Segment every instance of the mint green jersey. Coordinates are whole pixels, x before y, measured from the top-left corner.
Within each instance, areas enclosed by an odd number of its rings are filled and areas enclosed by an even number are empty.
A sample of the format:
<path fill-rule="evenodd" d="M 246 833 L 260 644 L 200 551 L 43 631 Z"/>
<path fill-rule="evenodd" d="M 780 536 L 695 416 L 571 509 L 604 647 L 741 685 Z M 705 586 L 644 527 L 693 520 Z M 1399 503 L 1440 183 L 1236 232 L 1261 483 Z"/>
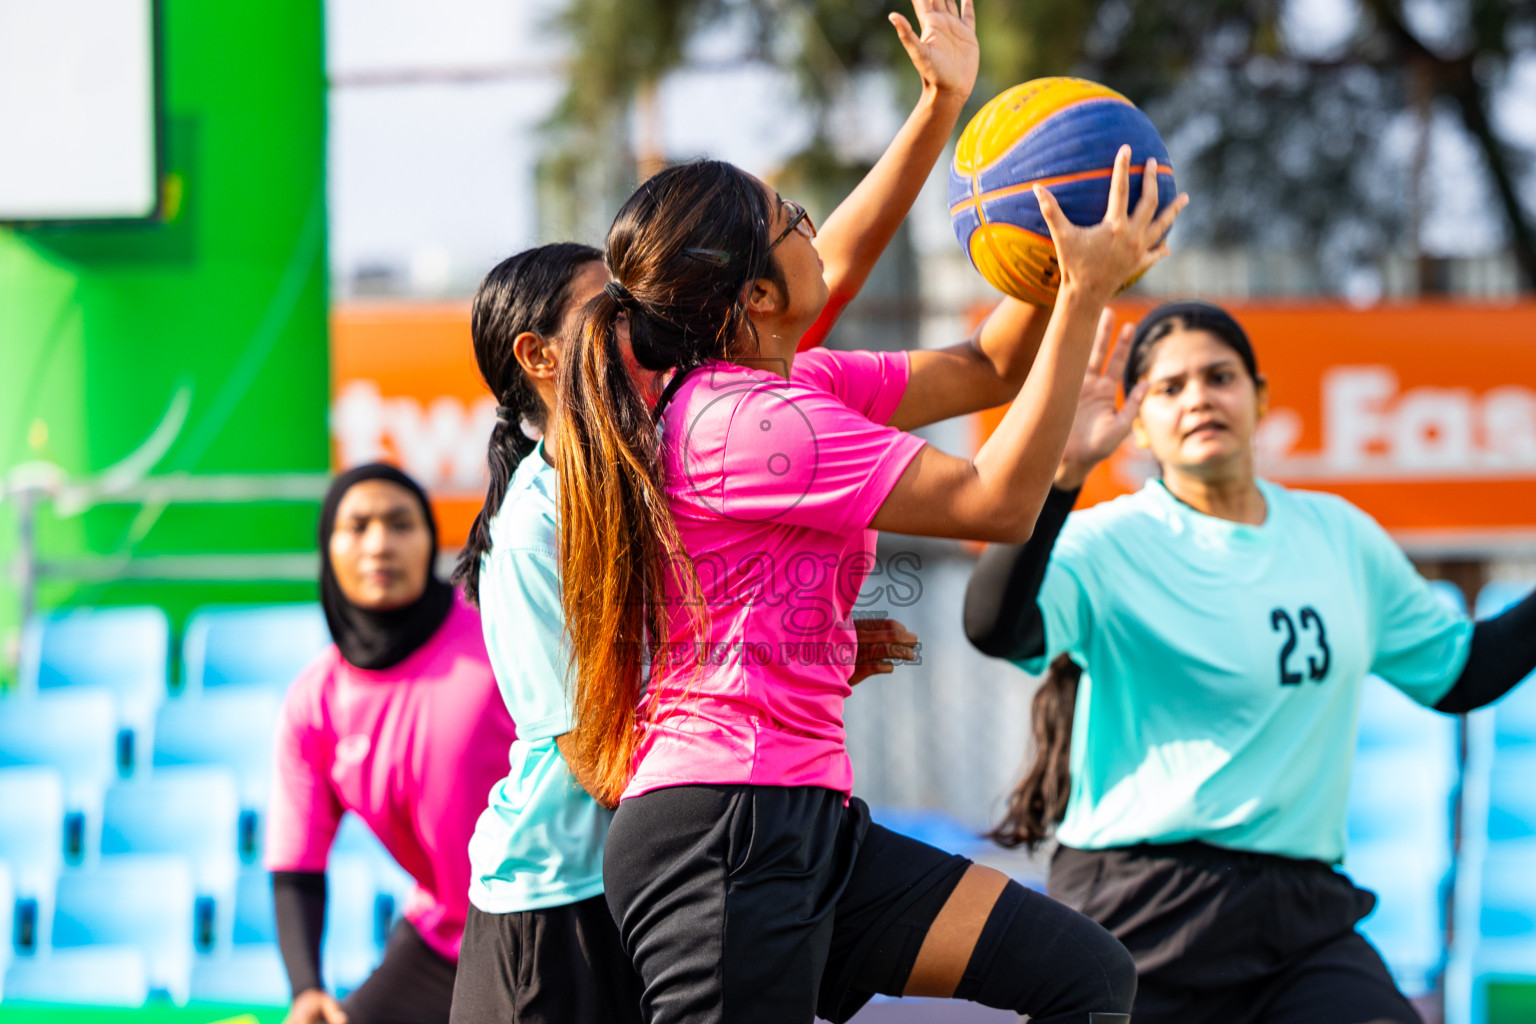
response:
<path fill-rule="evenodd" d="M 561 609 L 555 527 L 557 474 L 544 458 L 542 444 L 519 464 L 499 511 L 490 524 L 492 548 L 482 559 L 479 592 L 482 628 L 490 661 L 505 703 L 517 727 L 508 776 L 494 785 L 469 844 L 471 904 L 487 913 L 506 913 L 542 909 L 577 902 L 603 893 L 602 855 L 611 813 L 597 804 L 575 780 L 554 741 L 572 727 L 573 710 L 565 683 L 569 655 Z"/>
<path fill-rule="evenodd" d="M 1347 798 L 1361 683 L 1368 672 L 1378 674 L 1423 705 L 1432 705 L 1452 687 L 1469 654 L 1473 623 L 1443 606 L 1398 547 L 1368 515 L 1334 495 L 1297 491 L 1259 480 L 1268 511 L 1261 526 L 1234 523 L 1195 512 L 1155 480 L 1136 493 L 1070 515 L 1055 547 L 1038 601 L 1045 626 L 1046 655 L 1020 665 L 1035 673 L 1064 651 L 1085 668 L 1077 696 L 1070 762 L 1072 777 L 1069 803 L 1057 836 L 1064 845 L 1084 849 L 1197 840 L 1228 848 L 1339 863 L 1344 855 Z"/>

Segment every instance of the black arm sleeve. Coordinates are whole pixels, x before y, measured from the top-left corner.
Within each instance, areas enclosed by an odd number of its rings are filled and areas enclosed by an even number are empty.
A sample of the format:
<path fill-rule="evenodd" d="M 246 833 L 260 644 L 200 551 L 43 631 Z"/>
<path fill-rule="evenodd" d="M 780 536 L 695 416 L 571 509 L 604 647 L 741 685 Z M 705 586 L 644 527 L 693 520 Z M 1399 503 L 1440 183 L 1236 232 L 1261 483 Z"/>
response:
<path fill-rule="evenodd" d="M 1466 665 L 1452 688 L 1434 707 L 1438 710 L 1450 713 L 1464 713 L 1487 705 L 1499 699 L 1536 668 L 1536 590 L 1498 616 L 1476 624 Z"/>
<path fill-rule="evenodd" d="M 325 920 L 326 880 L 323 872 L 278 871 L 272 873 L 274 908 L 279 947 L 294 996 L 306 990 L 323 988 L 320 970 L 320 950 Z"/>
<path fill-rule="evenodd" d="M 1080 491 L 1062 491 L 1052 486 L 1029 540 L 1021 545 L 989 545 L 980 558 L 968 584 L 963 615 L 966 636 L 977 649 L 990 656 L 1020 661 L 1045 654 L 1044 624 L 1036 603 L 1054 546 Z"/>

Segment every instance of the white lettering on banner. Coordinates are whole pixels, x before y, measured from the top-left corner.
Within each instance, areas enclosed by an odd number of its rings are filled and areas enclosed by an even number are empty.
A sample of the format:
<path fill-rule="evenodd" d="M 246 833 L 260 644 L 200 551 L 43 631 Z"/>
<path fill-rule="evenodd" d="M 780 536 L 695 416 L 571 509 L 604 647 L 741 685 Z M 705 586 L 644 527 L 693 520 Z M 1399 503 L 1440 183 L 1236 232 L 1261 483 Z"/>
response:
<path fill-rule="evenodd" d="M 337 443 L 340 464 L 347 466 L 394 456 L 405 470 L 420 481 L 430 492 L 482 494 L 487 480 L 485 460 L 488 440 L 495 421 L 495 402 L 488 395 L 469 404 L 450 396 L 438 396 L 424 408 L 420 400 L 409 397 L 384 397 L 374 381 L 358 380 L 348 383 L 336 397 L 331 412 L 331 432 Z"/>
<path fill-rule="evenodd" d="M 1321 453 L 1295 453 L 1292 449 L 1299 434 L 1300 419 L 1293 410 L 1276 409 L 1265 422 L 1256 443 L 1261 471 L 1280 479 L 1379 481 L 1516 478 L 1536 477 L 1536 390 L 1511 384 L 1479 394 L 1467 388 L 1415 387 L 1403 390 L 1390 366 L 1335 366 L 1322 376 L 1323 445 Z"/>

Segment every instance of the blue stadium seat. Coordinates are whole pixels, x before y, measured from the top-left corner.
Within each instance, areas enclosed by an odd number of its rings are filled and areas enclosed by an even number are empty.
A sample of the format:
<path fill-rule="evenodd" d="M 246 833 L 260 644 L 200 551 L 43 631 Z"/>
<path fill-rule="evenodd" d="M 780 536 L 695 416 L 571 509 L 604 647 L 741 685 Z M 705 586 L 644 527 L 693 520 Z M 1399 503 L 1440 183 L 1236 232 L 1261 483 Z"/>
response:
<path fill-rule="evenodd" d="M 105 856 L 94 867 L 62 874 L 58 884 L 51 945 L 55 951 L 98 946 L 133 946 L 143 955 L 149 990 L 164 993 L 179 1006 L 188 1000 L 194 945 L 194 873 L 189 861 L 181 857 L 146 854 Z"/>
<path fill-rule="evenodd" d="M 1447 870 L 1450 866 L 1453 816 L 1452 800 L 1457 770 L 1449 752 L 1395 750 L 1359 757 L 1352 770 L 1348 810 L 1348 837 L 1351 853 L 1356 843 L 1398 842 L 1435 857 Z"/>
<path fill-rule="evenodd" d="M 1495 759 L 1489 774 L 1487 835 L 1491 848 L 1508 841 L 1536 839 L 1536 748 L 1522 748 L 1502 751 Z"/>
<path fill-rule="evenodd" d="M 0 918 L 0 925 L 14 921 L 10 935 L 19 952 L 29 952 L 48 943 L 47 929 L 51 921 L 55 883 L 63 867 L 65 807 L 63 778 L 54 768 L 37 766 L 0 769 L 0 860 L 9 864 L 15 895 L 14 915 L 9 913 Z"/>
<path fill-rule="evenodd" d="M 15 918 L 17 899 L 10 866 L 5 860 L 0 859 L 0 922 L 9 922 Z M 2 980 L 13 953 L 12 943 L 0 940 L 0 978 Z M 0 997 L 3 997 L 3 988 L 0 988 Z"/>
<path fill-rule="evenodd" d="M 260 846 L 260 822 L 266 806 L 272 768 L 272 750 L 283 694 L 266 687 L 228 686 L 197 695 L 174 698 L 160 708 L 155 725 L 154 769 L 189 765 L 222 766 L 235 773 L 241 808 L 239 840 L 241 858 L 250 863 L 257 859 Z"/>
<path fill-rule="evenodd" d="M 219 954 L 198 957 L 193 966 L 191 985 L 191 999 L 197 1002 L 236 1004 L 247 1006 L 277 1007 L 288 1004 L 291 994 L 286 971 L 276 944 L 240 946 Z"/>
<path fill-rule="evenodd" d="M 886 828 L 951 853 L 965 854 L 984 843 L 974 830 L 968 829 L 944 812 L 919 808 L 880 806 L 871 809 L 872 820 Z"/>
<path fill-rule="evenodd" d="M 257 685 L 284 691 L 301 670 L 331 642 L 322 611 L 316 603 L 257 607 L 205 608 L 190 619 L 183 643 L 184 687 L 188 695 L 228 685 Z"/>
<path fill-rule="evenodd" d="M 32 620 L 24 632 L 19 684 L 24 694 L 62 687 L 87 686 L 106 688 L 116 697 L 119 727 L 118 760 L 122 774 L 130 774 L 150 746 L 155 710 L 167 695 L 170 642 L 169 620 L 158 607 L 145 606 L 102 609 L 78 609 Z"/>
<path fill-rule="evenodd" d="M 1445 860 L 1436 850 L 1426 851 L 1399 841 L 1350 844 L 1344 870 L 1355 884 L 1376 894 L 1378 901 L 1375 911 L 1360 924 L 1360 930 L 1380 952 L 1400 988 L 1413 997 L 1431 991 L 1445 963 L 1445 929 L 1444 912 L 1448 878 Z"/>
<path fill-rule="evenodd" d="M 372 908 L 368 916 L 375 946 L 381 952 L 390 929 L 399 918 L 408 898 L 416 885 L 414 880 L 395 860 L 382 843 L 355 814 L 348 813 L 342 820 L 330 852 L 331 865 L 328 869 L 328 879 L 333 876 L 337 859 L 364 871 L 371 889 Z"/>
<path fill-rule="evenodd" d="M 0 701 L 0 768 L 28 765 L 53 767 L 64 778 L 67 815 L 64 839 L 66 858 L 72 862 L 90 858 L 99 847 L 101 794 L 116 776 L 114 748 L 117 730 L 114 700 L 110 692 L 97 688 L 80 687 L 51 691 L 34 698 L 24 697 Z"/>
<path fill-rule="evenodd" d="M 1482 867 L 1483 898 L 1480 910 L 1480 931 L 1485 947 L 1482 951 L 1483 967 L 1529 974 L 1536 973 L 1536 844 L 1502 844 L 1492 851 Z"/>
<path fill-rule="evenodd" d="M 327 906 L 325 932 L 322 944 L 322 969 L 326 986 L 330 991 L 343 995 L 356 988 L 382 959 L 382 950 L 379 893 L 374 877 L 373 864 L 366 854 L 332 853 L 327 866 Z"/>
<path fill-rule="evenodd" d="M 151 777 L 120 782 L 107 792 L 103 807 L 102 852 L 104 856 L 123 854 L 173 854 L 185 858 L 193 867 L 197 898 L 195 942 L 200 950 L 221 949 L 233 942 L 238 855 L 239 802 L 233 774 L 226 769 L 203 767 L 158 769 Z"/>
<path fill-rule="evenodd" d="M 1460 774 L 1457 719 L 1424 707 L 1381 678 L 1369 675 L 1362 683 L 1355 756 L 1350 777 L 1345 871 L 1357 884 L 1377 894 L 1378 906 L 1361 925 L 1361 931 L 1378 948 L 1399 986 L 1412 996 L 1432 990 L 1446 962 L 1446 897 L 1452 875 L 1454 800 Z M 1466 610 L 1460 591 L 1441 580 L 1430 584 L 1443 603 L 1459 613 Z"/>
<path fill-rule="evenodd" d="M 276 943 L 277 935 L 273 900 L 271 874 L 262 868 L 248 868 L 240 873 L 237 883 L 233 942 L 237 946 Z"/>
<path fill-rule="evenodd" d="M 18 957 L 5 975 L 3 994 L 9 1000 L 134 1008 L 144 1006 L 150 994 L 149 973 L 144 954 L 134 946 L 112 945 L 44 951 L 35 956 Z"/>
<path fill-rule="evenodd" d="M 1356 750 L 1356 763 L 1379 752 L 1398 751 L 1421 751 L 1439 761 L 1454 765 L 1457 757 L 1458 725 L 1456 717 L 1436 712 L 1420 704 L 1380 677 L 1369 675 L 1362 681 Z"/>
<path fill-rule="evenodd" d="M 380 960 L 389 931 L 398 920 L 415 883 L 360 818 L 350 813 L 344 816 L 330 850 L 327 869 L 328 904 L 326 933 L 322 959 L 328 987 L 346 992 L 361 983 Z"/>

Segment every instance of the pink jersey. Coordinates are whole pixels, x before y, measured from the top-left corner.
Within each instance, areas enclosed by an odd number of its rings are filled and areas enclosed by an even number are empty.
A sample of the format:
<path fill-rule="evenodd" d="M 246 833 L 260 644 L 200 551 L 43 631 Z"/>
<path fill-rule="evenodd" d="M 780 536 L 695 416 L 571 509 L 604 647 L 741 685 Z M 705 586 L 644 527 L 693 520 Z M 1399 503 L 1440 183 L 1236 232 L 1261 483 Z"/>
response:
<path fill-rule="evenodd" d="M 515 729 L 502 700 L 487 657 L 478 613 L 458 596 L 446 620 L 426 644 L 395 666 L 375 672 L 354 667 L 332 646 L 300 675 L 287 695 L 277 737 L 274 782 L 267 827 L 265 866 L 271 871 L 322 871 L 343 812 L 357 813 L 417 884 L 403 911 L 430 947 L 456 962 L 466 914 L 470 874 L 468 844 L 492 786 L 506 774 Z"/>
<path fill-rule="evenodd" d="M 669 594 L 666 641 L 653 658 L 634 776 L 624 795 L 629 798 L 660 787 L 690 783 L 819 786 L 847 793 L 853 788 L 843 718 L 856 639 L 850 616 L 864 578 L 874 569 L 875 534 L 868 525 L 924 441 L 885 425 L 905 393 L 910 365 L 905 353 L 839 352 L 821 349 L 797 355 L 791 379 L 723 362 L 709 364 L 688 377 L 664 412 L 662 428 L 668 496 L 684 547 L 694 561 L 708 613 L 706 633 L 697 636 L 675 593 Z"/>

